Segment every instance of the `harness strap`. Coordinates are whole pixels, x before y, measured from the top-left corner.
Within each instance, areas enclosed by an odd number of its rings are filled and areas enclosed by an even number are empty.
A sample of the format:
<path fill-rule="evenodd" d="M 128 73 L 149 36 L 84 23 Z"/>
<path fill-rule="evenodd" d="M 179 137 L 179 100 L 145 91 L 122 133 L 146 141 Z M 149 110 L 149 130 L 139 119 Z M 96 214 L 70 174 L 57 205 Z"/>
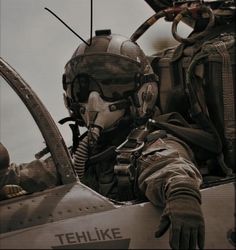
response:
<path fill-rule="evenodd" d="M 201 50 L 203 43 L 212 39 L 218 36 L 222 33 L 227 33 L 234 32 L 236 26 L 232 25 L 227 25 L 225 28 L 225 25 L 220 25 L 222 26 L 217 26 L 212 28 L 208 35 L 207 34 L 204 38 L 197 41 L 191 46 L 187 46 L 187 44 L 182 43 L 176 47 L 174 51 L 170 62 L 171 71 L 171 78 L 173 86 L 176 86 L 180 84 L 184 87 L 186 87 L 185 84 L 185 78 L 184 67 L 185 65 L 189 65 L 196 54 Z M 183 60 L 181 60 L 183 57 L 184 52 L 187 47 L 191 50 L 189 57 L 189 58 L 184 59 L 187 60 L 184 64 Z"/>
<path fill-rule="evenodd" d="M 232 175 L 232 170 L 227 167 L 223 159 L 222 144 L 221 139 L 215 127 L 209 118 L 209 114 L 205 112 L 201 103 L 194 87 L 194 70 L 197 64 L 206 60 L 209 54 L 205 51 L 202 51 L 193 58 L 191 63 L 188 68 L 186 78 L 186 94 L 189 96 L 191 115 L 194 120 L 201 125 L 202 128 L 213 135 L 215 138 L 215 147 L 218 152 L 217 160 L 222 170 L 226 175 Z M 231 127 L 233 118 L 235 123 L 235 116 L 234 109 L 235 103 L 232 108 L 232 103 L 234 103 L 234 95 L 233 82 L 231 68 L 230 56 L 227 50 L 225 43 L 219 42 L 210 46 L 215 48 L 222 57 L 223 62 L 222 67 L 223 94 L 223 103 L 227 105 L 227 106 L 224 112 L 224 117 L 225 127 L 228 133 L 228 138 L 232 138 L 232 134 L 236 130 L 232 131 Z M 210 141 L 208 140 L 207 146 L 210 146 Z M 230 95 L 230 97 L 227 96 Z"/>
<path fill-rule="evenodd" d="M 137 158 L 141 155 L 145 142 L 149 142 L 155 140 L 159 138 L 162 138 L 167 134 L 160 130 L 159 134 L 156 130 L 155 133 L 150 134 L 150 130 L 151 126 L 148 126 L 151 124 L 151 120 L 145 126 L 134 129 L 128 136 L 125 142 L 120 145 L 116 150 L 117 154 L 117 163 L 114 167 L 114 171 L 117 177 L 118 183 L 118 199 L 121 201 L 135 200 L 138 196 L 134 193 L 136 177 L 137 173 L 136 172 L 136 164 Z"/>
<path fill-rule="evenodd" d="M 188 143 L 190 143 L 205 149 L 213 153 L 217 154 L 221 152 L 221 147 L 217 146 L 217 142 L 215 137 L 212 134 L 202 130 L 203 129 L 191 128 L 183 127 L 176 125 L 163 122 L 159 122 L 158 121 L 157 126 L 168 131 L 179 138 Z"/>
<path fill-rule="evenodd" d="M 125 142 L 118 146 L 116 150 L 117 154 L 117 163 L 114 167 L 114 173 L 116 174 L 118 183 L 118 199 L 124 201 L 131 200 L 135 199 L 134 189 L 133 189 L 135 178 L 135 161 L 143 147 L 144 143 L 146 137 L 149 132 L 146 128 L 137 128 L 133 130 L 128 136 Z"/>
<path fill-rule="evenodd" d="M 222 81 L 223 93 L 224 115 L 224 120 L 225 138 L 230 140 L 236 138 L 235 133 L 235 100 L 234 95 L 233 76 L 230 55 L 228 51 L 224 42 L 220 41 L 217 44 L 213 45 L 221 56 L 222 58 Z"/>

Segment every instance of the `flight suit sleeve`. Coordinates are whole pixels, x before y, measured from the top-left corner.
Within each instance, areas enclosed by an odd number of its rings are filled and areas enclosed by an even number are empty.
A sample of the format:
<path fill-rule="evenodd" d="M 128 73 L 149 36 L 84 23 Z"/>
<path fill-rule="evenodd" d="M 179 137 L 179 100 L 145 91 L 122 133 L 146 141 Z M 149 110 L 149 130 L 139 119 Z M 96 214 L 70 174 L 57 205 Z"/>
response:
<path fill-rule="evenodd" d="M 13 163 L 1 174 L 0 183 L 0 190 L 6 185 L 18 185 L 22 188 L 28 193 L 31 193 L 39 191 L 59 185 L 59 177 L 52 159 L 49 158 L 43 161 L 41 160 L 34 160 L 29 163 L 25 163 L 17 165 L 18 164 Z"/>
<path fill-rule="evenodd" d="M 169 196 L 173 197 L 175 193 L 179 195 L 181 193 L 185 195 L 190 195 L 196 197 L 199 201 L 201 200 L 199 188 L 202 181 L 201 175 L 194 163 L 194 157 L 190 148 L 182 141 L 177 138 L 169 135 L 165 138 L 156 140 L 144 149 L 141 156 L 138 160 L 137 167 L 138 178 L 137 180 L 139 189 L 154 205 L 164 207 Z"/>
<path fill-rule="evenodd" d="M 25 190 L 30 193 L 40 191 L 45 189 L 54 187 L 59 184 L 59 177 L 52 159 L 50 158 L 44 161 L 40 160 L 35 160 L 29 163 L 20 165 L 20 170 L 19 174 L 20 180 L 20 186 Z"/>

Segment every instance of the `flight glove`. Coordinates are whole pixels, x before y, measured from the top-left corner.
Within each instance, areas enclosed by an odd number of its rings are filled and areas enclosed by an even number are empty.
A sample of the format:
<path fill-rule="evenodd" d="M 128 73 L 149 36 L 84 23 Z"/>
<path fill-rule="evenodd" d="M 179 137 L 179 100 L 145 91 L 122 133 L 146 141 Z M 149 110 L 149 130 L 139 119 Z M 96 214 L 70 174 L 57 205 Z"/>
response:
<path fill-rule="evenodd" d="M 0 191 L 0 199 L 7 199 L 20 196 L 28 193 L 24 190 L 23 190 L 21 186 L 12 184 L 10 184 L 8 185 L 3 186 L 1 190 Z"/>
<path fill-rule="evenodd" d="M 166 206 L 161 217 L 159 227 L 155 235 L 157 238 L 162 236 L 167 230 L 170 226 L 169 237 L 169 244 L 172 249 L 195 249 L 198 244 L 199 249 L 203 249 L 204 245 L 205 229 L 204 220 L 199 200 L 192 196 L 182 194 L 182 195 L 171 197 L 170 196 L 166 202 Z"/>

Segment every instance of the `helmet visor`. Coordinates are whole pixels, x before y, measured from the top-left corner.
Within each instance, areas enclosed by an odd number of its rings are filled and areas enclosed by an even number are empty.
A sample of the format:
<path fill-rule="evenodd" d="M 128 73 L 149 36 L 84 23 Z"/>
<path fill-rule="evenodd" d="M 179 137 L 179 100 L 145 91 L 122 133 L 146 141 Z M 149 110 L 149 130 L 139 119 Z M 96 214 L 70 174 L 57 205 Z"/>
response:
<path fill-rule="evenodd" d="M 71 62 L 70 66 L 73 71 L 77 73 L 72 82 L 72 95 L 75 100 L 79 102 L 85 102 L 88 98 L 90 91 L 98 91 L 103 98 L 109 101 L 112 100 L 117 100 L 123 98 L 136 88 L 135 76 L 142 71 L 140 63 L 134 61 L 123 57 L 118 55 L 102 54 L 91 55 L 82 56 L 78 57 Z"/>

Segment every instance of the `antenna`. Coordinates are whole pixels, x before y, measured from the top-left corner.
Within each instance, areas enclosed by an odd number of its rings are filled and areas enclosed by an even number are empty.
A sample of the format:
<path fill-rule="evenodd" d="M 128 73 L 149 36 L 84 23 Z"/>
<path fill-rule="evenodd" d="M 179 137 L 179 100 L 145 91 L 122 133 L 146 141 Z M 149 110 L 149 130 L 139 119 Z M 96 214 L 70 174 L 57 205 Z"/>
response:
<path fill-rule="evenodd" d="M 92 42 L 93 26 L 93 0 L 91 0 L 91 2 L 90 7 L 91 5 L 90 12 L 90 39 L 89 43 L 86 41 L 79 35 L 68 25 L 59 17 L 52 11 L 46 7 L 44 9 L 51 13 L 54 17 L 55 17 L 63 24 L 73 33 L 88 46 L 90 46 Z"/>

